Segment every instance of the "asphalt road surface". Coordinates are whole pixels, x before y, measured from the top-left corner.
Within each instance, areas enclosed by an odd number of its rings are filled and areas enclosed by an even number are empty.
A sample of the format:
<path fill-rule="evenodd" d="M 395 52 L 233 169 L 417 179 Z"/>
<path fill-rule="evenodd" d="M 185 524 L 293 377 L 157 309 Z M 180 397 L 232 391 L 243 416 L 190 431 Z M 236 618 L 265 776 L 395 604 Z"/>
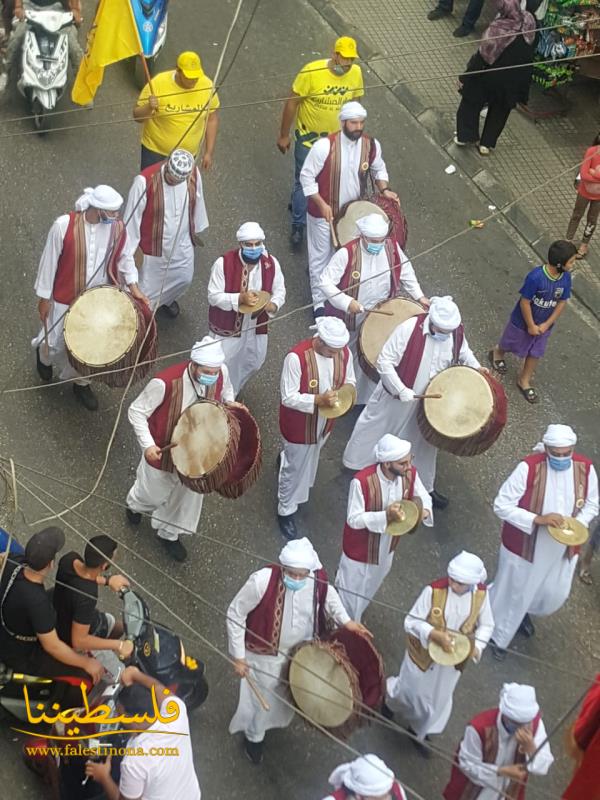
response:
<path fill-rule="evenodd" d="M 85 536 L 97 533 L 92 522 L 124 544 L 117 555 L 125 570 L 166 605 L 150 601 L 155 617 L 183 634 L 188 652 L 206 660 L 211 690 L 207 704 L 193 715 L 192 728 L 197 770 L 205 798 L 288 797 L 310 800 L 326 796 L 329 770 L 353 755 L 298 719 L 286 731 L 268 734 L 264 764 L 256 769 L 244 758 L 239 737 L 230 737 L 226 729 L 237 702 L 238 680 L 218 651 L 226 650 L 224 611 L 249 573 L 276 556 L 283 543 L 275 519 L 278 385 L 282 360 L 289 346 L 308 335 L 309 313 L 302 310 L 272 327 L 267 364 L 242 395 L 261 425 L 265 459 L 258 484 L 238 502 L 208 496 L 198 534 L 186 540 L 190 556 L 182 566 L 168 560 L 147 523 L 132 531 L 120 507 L 93 497 L 79 510 L 91 523 L 72 513 L 66 518 Z M 239 223 L 256 218 L 267 232 L 268 248 L 281 260 L 288 291 L 286 312 L 309 301 L 305 252 L 294 256 L 288 244 L 288 202 L 293 158 L 281 156 L 275 146 L 281 105 L 275 99 L 286 95 L 295 72 L 304 63 L 327 53 L 336 34 L 305 0 L 262 0 L 220 97 L 223 105 L 215 165 L 204 178 L 210 225 L 205 248 L 197 251 L 195 279 L 176 321 L 159 320 L 161 354 L 187 349 L 206 332 L 208 271 L 213 260 L 232 245 Z M 21 97 L 10 95 L 0 111 L 0 254 L 3 278 L 1 305 L 3 344 L 0 353 L 2 387 L 9 390 L 39 384 L 29 343 L 38 328 L 33 282 L 47 230 L 56 216 L 72 208 L 83 187 L 109 182 L 125 195 L 139 164 L 139 128 L 129 118 L 136 93 L 129 63 L 110 67 L 93 109 L 60 115 L 51 125 L 86 126 L 38 137 L 27 120 L 11 121 L 27 112 Z M 497 444 L 482 457 L 463 459 L 441 454 L 438 467 L 438 487 L 452 498 L 449 510 L 437 514 L 434 530 L 422 529 L 398 548 L 393 569 L 378 599 L 399 609 L 372 604 L 363 619 L 374 633 L 389 675 L 397 671 L 404 649 L 402 609 L 407 610 L 424 584 L 443 574 L 448 560 L 464 547 L 481 555 L 494 575 L 500 529 L 490 507 L 501 481 L 538 439 L 549 421 L 573 424 L 580 436 L 579 449 L 591 457 L 598 457 L 598 323 L 571 303 L 555 332 L 538 374 L 541 404 L 529 407 L 515 389 L 514 364 L 504 382 L 510 399 L 509 424 Z M 482 361 L 504 325 L 524 273 L 536 262 L 508 222 L 492 219 L 481 230 L 468 230 L 468 220 L 490 214 L 486 200 L 465 176 L 444 174 L 448 158 L 385 87 L 367 89 L 368 131 L 381 140 L 393 187 L 400 194 L 410 225 L 408 251 L 426 294 L 452 294 L 461 307 L 470 343 Z M 142 386 L 131 389 L 121 410 L 121 391 L 99 386 L 100 410 L 92 415 L 75 403 L 69 386 L 0 395 L 0 455 L 89 490 L 104 462 L 114 421 L 121 414 L 98 493 L 118 503 L 123 502 L 140 455 L 124 411 Z M 504 680 L 534 683 L 550 730 L 598 671 L 598 567 L 595 588 L 576 582 L 569 603 L 553 617 L 539 620 L 534 640 L 514 642 L 520 652 L 499 665 L 487 653 L 479 667 L 469 667 L 456 692 L 453 716 L 436 745 L 452 754 L 466 722 L 477 712 L 494 705 Z M 353 425 L 353 417 L 341 421 L 322 455 L 317 485 L 300 515 L 302 529 L 312 540 L 332 576 L 338 563 L 349 477 L 341 468 L 341 453 Z M 234 9 L 233 0 L 179 0 L 173 3 L 163 65 L 170 68 L 181 49 L 200 51 L 207 73 L 212 76 Z M 348 743 L 359 751 L 379 753 L 403 781 L 428 800 L 438 798 L 450 772 L 447 760 L 438 756 L 425 763 L 401 734 L 374 724 L 355 733 Z M 43 789 L 19 761 L 19 744 L 8 717 L 0 718 L 0 762 L 3 779 L 14 797 L 43 798 Z M 548 778 L 531 780 L 528 797 L 556 798 L 568 781 L 570 765 L 562 753 L 562 730 L 551 740 L 557 760 Z M 46 509 L 21 490 L 18 499 L 25 514 L 14 519 L 5 503 L 1 520 L 24 540 Z M 83 494 L 29 473 L 29 477 L 57 498 L 46 501 L 57 511 L 81 498 Z M 254 4 L 246 1 L 225 62 L 227 66 Z M 79 536 L 67 530 L 68 544 L 80 548 Z M 366 70 L 366 86 L 379 84 L 377 76 Z M 72 108 L 65 98 L 60 109 Z"/>

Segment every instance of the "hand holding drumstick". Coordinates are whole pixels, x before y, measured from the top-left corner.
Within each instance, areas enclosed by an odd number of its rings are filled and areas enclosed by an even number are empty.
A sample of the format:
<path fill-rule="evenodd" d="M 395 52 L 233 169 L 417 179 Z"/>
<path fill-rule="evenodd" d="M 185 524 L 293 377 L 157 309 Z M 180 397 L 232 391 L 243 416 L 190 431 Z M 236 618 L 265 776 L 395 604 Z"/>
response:
<path fill-rule="evenodd" d="M 156 445 L 152 445 L 145 449 L 144 454 L 145 459 L 150 463 L 159 463 L 161 459 L 163 453 L 168 450 L 172 449 L 177 446 L 177 443 L 172 443 L 161 448 Z"/>

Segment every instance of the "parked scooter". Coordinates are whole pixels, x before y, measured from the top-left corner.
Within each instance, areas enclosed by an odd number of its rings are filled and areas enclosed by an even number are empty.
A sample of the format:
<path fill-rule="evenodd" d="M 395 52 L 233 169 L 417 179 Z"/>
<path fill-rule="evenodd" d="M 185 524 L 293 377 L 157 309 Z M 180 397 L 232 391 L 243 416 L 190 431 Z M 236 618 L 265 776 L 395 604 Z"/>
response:
<path fill-rule="evenodd" d="M 54 110 L 67 85 L 67 71 L 69 59 L 69 51 L 67 30 L 73 23 L 73 13 L 50 9 L 46 10 L 25 10 L 27 29 L 23 42 L 21 60 L 21 69 L 16 86 L 29 102 L 35 128 L 40 132 L 47 131 L 49 124 L 48 112 Z"/>
<path fill-rule="evenodd" d="M 166 39 L 167 29 L 167 12 L 168 0 L 131 0 L 131 5 L 138 30 L 143 52 L 150 75 L 154 75 L 158 70 L 157 62 Z M 140 57 L 134 57 L 134 72 L 136 84 L 141 90 L 147 82 L 147 77 Z"/>

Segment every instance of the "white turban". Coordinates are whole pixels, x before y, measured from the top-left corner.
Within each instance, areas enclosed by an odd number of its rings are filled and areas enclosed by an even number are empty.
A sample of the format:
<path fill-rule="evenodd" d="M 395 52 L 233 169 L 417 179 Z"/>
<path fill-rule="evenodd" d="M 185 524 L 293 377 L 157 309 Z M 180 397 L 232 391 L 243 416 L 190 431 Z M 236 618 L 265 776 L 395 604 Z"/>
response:
<path fill-rule="evenodd" d="M 574 446 L 577 441 L 577 437 L 574 431 L 570 426 L 562 424 L 550 424 L 547 428 L 542 440 L 543 444 L 552 447 L 567 447 Z"/>
<path fill-rule="evenodd" d="M 349 338 L 349 333 L 347 327 L 341 319 L 331 316 L 317 317 L 315 326 L 319 337 L 326 345 L 335 348 L 341 348 L 348 344 Z"/>
<path fill-rule="evenodd" d="M 380 214 L 372 213 L 357 220 L 356 225 L 361 233 L 366 237 L 381 238 L 387 236 L 389 232 L 389 221 Z"/>
<path fill-rule="evenodd" d="M 351 120 L 357 119 L 358 120 L 364 120 L 367 116 L 367 111 L 358 101 L 351 101 L 346 103 L 342 106 L 338 116 L 340 121 Z"/>
<path fill-rule="evenodd" d="M 123 198 L 118 192 L 108 185 L 98 185 L 97 187 L 84 189 L 84 193 L 80 196 L 76 202 L 75 207 L 77 211 L 85 211 L 91 207 L 103 210 L 112 211 L 118 211 L 123 204 Z"/>
<path fill-rule="evenodd" d="M 258 223 L 254 222 L 246 222 L 240 226 L 236 233 L 237 242 L 265 240 L 265 233 Z"/>
<path fill-rule="evenodd" d="M 429 318 L 434 325 L 446 331 L 453 331 L 461 324 L 461 316 L 458 307 L 453 301 L 452 296 L 445 296 L 441 297 L 435 296 L 431 298 L 429 312 Z"/>
<path fill-rule="evenodd" d="M 175 176 L 184 179 L 188 177 L 192 172 L 195 165 L 195 161 L 193 155 L 187 150 L 181 148 L 173 151 L 168 158 L 168 168 L 170 173 Z"/>
<path fill-rule="evenodd" d="M 448 564 L 447 573 L 450 578 L 460 583 L 472 585 L 484 582 L 487 578 L 487 573 L 483 561 L 476 555 L 463 550 L 462 552 L 452 559 Z"/>
<path fill-rule="evenodd" d="M 345 763 L 336 768 L 329 777 L 329 783 L 334 786 L 336 790 L 343 786 L 362 796 L 377 797 L 387 794 L 392 788 L 395 778 L 394 773 L 379 757 L 373 754 L 368 754 L 358 758 L 351 762 Z"/>
<path fill-rule="evenodd" d="M 195 343 L 190 354 L 191 360 L 196 364 L 211 367 L 219 367 L 225 362 L 225 356 L 223 348 L 220 342 L 215 340 L 211 336 L 206 336 L 200 341 Z"/>
<path fill-rule="evenodd" d="M 500 693 L 499 708 L 501 713 L 515 722 L 524 724 L 533 720 L 539 712 L 539 706 L 536 699 L 536 695 L 534 687 L 515 683 L 505 683 Z"/>
<path fill-rule="evenodd" d="M 280 552 L 279 561 L 283 566 L 294 569 L 306 569 L 313 571 L 321 568 L 322 565 L 316 552 L 312 544 L 308 538 L 304 537 L 303 538 L 290 541 Z"/>
<path fill-rule="evenodd" d="M 391 434 L 385 434 L 377 443 L 374 450 L 375 460 L 380 463 L 382 462 L 397 461 L 406 457 L 411 451 L 411 442 L 399 438 Z"/>

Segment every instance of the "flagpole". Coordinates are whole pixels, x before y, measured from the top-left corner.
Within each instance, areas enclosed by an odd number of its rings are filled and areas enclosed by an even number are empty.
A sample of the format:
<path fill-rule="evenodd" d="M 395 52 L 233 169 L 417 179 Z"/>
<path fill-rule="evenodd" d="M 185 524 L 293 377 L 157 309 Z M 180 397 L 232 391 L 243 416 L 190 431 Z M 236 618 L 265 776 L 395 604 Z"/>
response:
<path fill-rule="evenodd" d="M 150 89 L 150 93 L 154 96 L 154 90 L 152 85 L 152 81 L 146 58 L 144 54 L 142 45 L 137 25 L 131 4 L 131 0 L 127 0 L 127 4 L 138 42 L 139 48 L 139 56 L 141 59 L 145 77 Z"/>

